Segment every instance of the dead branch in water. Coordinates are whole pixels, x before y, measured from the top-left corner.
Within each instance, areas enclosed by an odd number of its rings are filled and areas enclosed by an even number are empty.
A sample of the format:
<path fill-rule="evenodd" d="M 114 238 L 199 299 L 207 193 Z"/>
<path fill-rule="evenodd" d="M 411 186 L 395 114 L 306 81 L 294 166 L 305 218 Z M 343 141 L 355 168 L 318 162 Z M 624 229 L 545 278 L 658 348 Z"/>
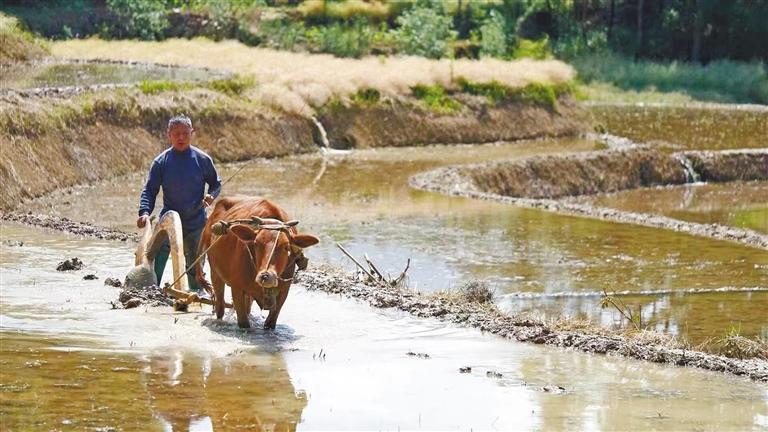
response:
<path fill-rule="evenodd" d="M 337 247 L 350 259 L 354 262 L 359 269 L 372 281 L 382 286 L 389 287 L 395 287 L 402 283 L 410 266 L 410 258 L 407 259 L 406 267 L 397 278 L 393 278 L 390 276 L 385 277 L 372 261 L 368 255 L 364 254 L 365 260 L 369 268 L 367 269 L 355 258 L 340 243 L 336 243 Z"/>
<path fill-rule="evenodd" d="M 406 276 L 407 271 L 409 270 L 411 259 L 409 258 L 408 257 L 405 269 L 401 272 L 399 276 L 393 280 L 393 286 L 396 286 L 403 282 Z"/>
<path fill-rule="evenodd" d="M 620 313 L 620 315 L 632 324 L 638 332 L 643 329 L 642 320 L 642 311 L 641 309 L 636 313 L 620 299 L 608 294 L 604 287 L 603 290 L 603 296 L 600 303 L 601 308 L 605 308 L 611 306 Z"/>

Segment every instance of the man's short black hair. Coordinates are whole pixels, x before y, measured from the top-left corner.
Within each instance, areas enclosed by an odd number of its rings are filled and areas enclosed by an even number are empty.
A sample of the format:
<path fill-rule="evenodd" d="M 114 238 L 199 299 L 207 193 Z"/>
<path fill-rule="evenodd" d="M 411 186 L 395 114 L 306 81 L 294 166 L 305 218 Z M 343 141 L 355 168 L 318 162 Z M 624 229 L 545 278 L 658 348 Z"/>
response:
<path fill-rule="evenodd" d="M 192 129 L 192 122 L 190 118 L 184 114 L 180 114 L 173 117 L 168 121 L 167 130 L 170 130 L 173 126 L 177 124 L 181 124 L 185 125 L 191 129 Z"/>

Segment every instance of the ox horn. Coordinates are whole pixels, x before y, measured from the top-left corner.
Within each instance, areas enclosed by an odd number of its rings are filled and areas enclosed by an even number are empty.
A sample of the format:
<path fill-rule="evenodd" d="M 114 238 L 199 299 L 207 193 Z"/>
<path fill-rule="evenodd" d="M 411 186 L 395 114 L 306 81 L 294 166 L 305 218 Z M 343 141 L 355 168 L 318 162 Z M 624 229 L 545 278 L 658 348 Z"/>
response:
<path fill-rule="evenodd" d="M 291 220 L 286 222 L 283 224 L 287 227 L 293 227 L 299 224 L 299 220 Z"/>

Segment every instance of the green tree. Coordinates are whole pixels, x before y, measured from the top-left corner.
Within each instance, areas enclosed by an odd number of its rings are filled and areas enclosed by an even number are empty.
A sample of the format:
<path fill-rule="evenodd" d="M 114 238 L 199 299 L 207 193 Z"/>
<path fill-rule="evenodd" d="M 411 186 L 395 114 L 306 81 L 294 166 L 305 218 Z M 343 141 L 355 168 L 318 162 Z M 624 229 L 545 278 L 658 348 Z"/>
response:
<path fill-rule="evenodd" d="M 444 9 L 439 2 L 427 7 L 423 2 L 405 12 L 402 16 L 398 17 L 397 22 L 400 26 L 394 33 L 395 39 L 401 47 L 402 51 L 411 55 L 417 55 L 432 58 L 440 58 L 450 56 L 450 42 L 455 40 L 457 34 L 452 27 L 452 18 L 445 13 Z"/>
<path fill-rule="evenodd" d="M 107 0 L 107 6 L 120 20 L 114 24 L 113 32 L 115 36 L 122 38 L 137 38 L 147 40 L 153 40 L 162 38 L 165 31 L 169 25 L 165 3 L 160 1 L 152 0 Z"/>
<path fill-rule="evenodd" d="M 480 56 L 496 57 L 503 58 L 508 54 L 508 46 L 506 36 L 506 30 L 505 21 L 501 14 L 491 9 L 488 17 L 480 28 L 481 39 Z"/>

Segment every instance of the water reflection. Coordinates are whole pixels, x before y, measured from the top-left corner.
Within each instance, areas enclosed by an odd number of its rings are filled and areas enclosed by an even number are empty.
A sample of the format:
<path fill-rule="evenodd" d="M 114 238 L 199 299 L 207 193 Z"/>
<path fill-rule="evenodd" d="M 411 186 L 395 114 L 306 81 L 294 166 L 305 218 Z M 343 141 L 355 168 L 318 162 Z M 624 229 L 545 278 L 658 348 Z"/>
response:
<path fill-rule="evenodd" d="M 574 201 L 590 203 L 600 206 L 615 208 L 628 211 L 663 215 L 677 219 L 706 224 L 714 223 L 750 229 L 768 234 L 768 182 L 735 182 L 719 184 L 704 184 L 659 188 L 647 188 L 632 190 L 611 194 L 581 197 Z"/>
<path fill-rule="evenodd" d="M 278 431 L 295 430 L 307 401 L 306 394 L 296 391 L 291 382 L 284 359 L 281 354 L 265 355 L 247 354 L 224 359 L 186 355 L 178 352 L 174 355 L 158 354 L 145 357 L 146 365 L 140 374 L 148 393 L 151 408 L 168 429 L 175 431 L 195 430 L 195 425 L 208 426 L 213 430 L 228 430 L 236 428 L 255 430 L 273 430 Z"/>
<path fill-rule="evenodd" d="M 180 431 L 249 429 L 282 431 L 295 430 L 307 403 L 306 394 L 295 391 L 288 374 L 285 361 L 280 354 L 247 353 L 227 358 L 221 358 L 181 351 L 159 352 L 137 358 L 128 354 L 98 352 L 101 347 L 91 342 L 30 334 L 22 335 L 4 332 L 2 350 L 0 413 L 4 429 L 13 430 L 45 429 L 78 430 L 97 428 Z"/>

